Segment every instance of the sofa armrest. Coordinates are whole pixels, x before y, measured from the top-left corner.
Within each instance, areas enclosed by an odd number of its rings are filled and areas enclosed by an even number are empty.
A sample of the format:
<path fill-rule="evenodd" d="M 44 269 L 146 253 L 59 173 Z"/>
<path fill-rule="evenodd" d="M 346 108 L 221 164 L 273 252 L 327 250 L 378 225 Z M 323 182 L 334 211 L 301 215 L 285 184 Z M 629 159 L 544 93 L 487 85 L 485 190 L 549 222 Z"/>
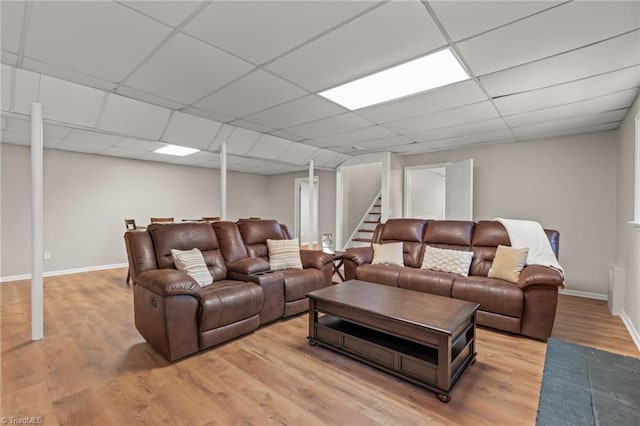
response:
<path fill-rule="evenodd" d="M 201 288 L 199 284 L 185 272 L 171 269 L 159 269 L 146 271 L 139 275 L 136 281 L 136 285 L 139 285 L 161 296 L 190 295 L 195 297 L 199 297 L 199 293 Z"/>
<path fill-rule="evenodd" d="M 300 253 L 301 261 L 304 269 L 313 268 L 320 270 L 322 270 L 325 265 L 331 262 L 333 258 L 331 255 L 318 250 L 301 250 Z"/>
<path fill-rule="evenodd" d="M 227 270 L 230 271 L 235 272 L 246 275 L 253 274 L 266 271 L 270 269 L 269 262 L 264 259 L 260 258 L 255 258 L 251 257 L 236 261 L 227 265 Z"/>
<path fill-rule="evenodd" d="M 536 285 L 559 287 L 564 288 L 564 280 L 561 272 L 555 269 L 548 267 L 536 265 L 530 265 L 524 267 L 521 273 L 519 282 L 519 286 L 524 290 L 528 287 Z"/>
<path fill-rule="evenodd" d="M 351 261 L 358 266 L 367 263 L 371 263 L 373 256 L 373 249 L 370 247 L 356 247 L 354 248 L 350 248 L 344 253 L 343 258 Z"/>

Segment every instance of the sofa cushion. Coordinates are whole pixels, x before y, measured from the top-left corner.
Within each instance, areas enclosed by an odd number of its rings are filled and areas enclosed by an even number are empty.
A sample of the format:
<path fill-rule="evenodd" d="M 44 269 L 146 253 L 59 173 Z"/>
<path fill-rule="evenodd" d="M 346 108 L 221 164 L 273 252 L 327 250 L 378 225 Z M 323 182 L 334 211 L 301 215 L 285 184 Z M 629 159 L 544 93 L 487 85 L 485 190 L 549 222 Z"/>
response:
<path fill-rule="evenodd" d="M 236 223 L 246 247 L 248 256 L 253 257 L 262 257 L 267 258 L 268 252 L 266 241 L 269 239 L 277 240 L 286 239 L 285 232 L 276 220 L 242 220 Z"/>
<path fill-rule="evenodd" d="M 429 293 L 447 297 L 451 297 L 452 293 L 452 288 L 454 280 L 459 277 L 459 275 L 443 272 L 410 268 L 403 268 L 400 273 L 398 279 L 398 287 L 406 289 Z"/>
<path fill-rule="evenodd" d="M 312 268 L 299 270 L 291 269 L 281 271 L 284 281 L 284 294 L 285 302 L 289 302 L 305 298 L 307 293 L 326 286 L 325 282 L 324 275 L 320 270 Z"/>
<path fill-rule="evenodd" d="M 479 221 L 476 226 L 473 235 L 472 244 L 471 248 L 474 254 L 470 271 L 470 275 L 475 276 L 482 276 L 486 277 L 494 259 L 496 250 L 498 245 L 511 246 L 510 240 L 505 228 L 500 222 L 494 221 Z"/>
<path fill-rule="evenodd" d="M 407 267 L 381 265 L 363 264 L 358 267 L 356 271 L 356 279 L 376 283 L 397 287 L 398 285 L 398 277 L 401 271 Z"/>
<path fill-rule="evenodd" d="M 252 283 L 229 280 L 215 281 L 212 285 L 202 288 L 200 293 L 202 308 L 200 327 L 200 331 L 202 332 L 237 322 L 259 314 L 263 301 L 263 292 L 260 286 Z"/>
<path fill-rule="evenodd" d="M 470 248 L 475 227 L 475 222 L 467 221 L 443 220 L 431 221 L 427 222 L 424 234 L 423 241 L 431 247 L 467 250 Z"/>
<path fill-rule="evenodd" d="M 454 281 L 452 289 L 452 295 L 454 298 L 468 301 L 480 304 L 480 310 L 513 317 L 521 318 L 523 309 L 523 295 L 522 291 L 519 287 L 505 281 L 491 278 L 470 276 L 468 277 L 459 277 Z"/>
<path fill-rule="evenodd" d="M 488 273 L 488 278 L 495 278 L 518 284 L 521 272 L 525 265 L 528 253 L 528 248 L 515 248 L 499 245 L 497 248 L 495 256 L 491 267 Z"/>
<path fill-rule="evenodd" d="M 296 269 L 303 269 L 300 254 L 300 249 L 299 240 L 297 239 L 285 240 L 281 239 L 275 240 L 271 239 L 267 239 L 267 245 L 269 258 L 269 262 L 271 270 Z"/>
<path fill-rule="evenodd" d="M 213 283 L 213 278 L 208 269 L 201 252 L 196 248 L 189 250 L 181 250 L 171 249 L 172 258 L 177 269 L 185 272 L 197 282 L 202 287 L 207 286 Z"/>
<path fill-rule="evenodd" d="M 420 219 L 399 218 L 397 219 L 389 219 L 386 223 L 377 225 L 373 238 L 373 243 L 386 244 L 396 242 L 403 242 L 403 265 L 419 268 L 422 261 L 422 249 L 423 251 L 422 237 L 427 221 Z"/>
<path fill-rule="evenodd" d="M 427 245 L 424 251 L 424 255 L 421 269 L 425 269 L 451 273 L 463 276 L 468 276 L 469 269 L 471 264 L 473 253 L 468 251 L 435 248 Z"/>
<path fill-rule="evenodd" d="M 372 243 L 373 252 L 372 265 L 391 265 L 404 266 L 403 257 L 403 245 L 402 241 L 397 243 L 380 244 Z"/>

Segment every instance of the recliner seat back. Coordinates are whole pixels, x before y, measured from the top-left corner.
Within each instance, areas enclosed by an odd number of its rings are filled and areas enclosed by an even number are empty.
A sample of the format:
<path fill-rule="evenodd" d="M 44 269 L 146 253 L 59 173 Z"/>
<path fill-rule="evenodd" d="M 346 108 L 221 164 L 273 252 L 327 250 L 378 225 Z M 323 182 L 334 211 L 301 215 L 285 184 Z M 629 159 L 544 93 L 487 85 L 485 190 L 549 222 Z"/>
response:
<path fill-rule="evenodd" d="M 377 225 L 372 242 L 379 244 L 385 244 L 397 242 L 403 242 L 403 260 L 405 266 L 420 267 L 422 263 L 422 256 L 423 250 L 422 237 L 427 220 L 413 219 L 401 218 L 403 219 L 389 219 L 384 223 Z"/>

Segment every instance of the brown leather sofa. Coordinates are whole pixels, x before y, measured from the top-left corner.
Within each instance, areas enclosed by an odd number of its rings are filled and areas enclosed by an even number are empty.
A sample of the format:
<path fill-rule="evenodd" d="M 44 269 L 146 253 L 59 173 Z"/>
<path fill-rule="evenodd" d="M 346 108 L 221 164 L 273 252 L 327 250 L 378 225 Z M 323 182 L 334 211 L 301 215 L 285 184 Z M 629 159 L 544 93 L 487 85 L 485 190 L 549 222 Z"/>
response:
<path fill-rule="evenodd" d="M 556 269 L 534 265 L 525 266 L 521 273 L 519 285 L 487 277 L 498 245 L 511 246 L 509 236 L 501 223 L 494 221 L 461 221 L 406 219 L 391 219 L 375 228 L 372 242 L 380 244 L 403 241 L 404 266 L 371 265 L 373 251 L 371 247 L 350 248 L 344 253 L 345 279 L 356 279 L 470 301 L 480 305 L 477 315 L 477 324 L 522 335 L 545 341 L 551 334 L 555 317 L 559 287 L 563 285 L 562 275 Z M 425 245 L 440 248 L 473 251 L 473 258 L 468 277 L 442 272 L 420 269 Z M 551 230 L 545 230 L 557 258 L 559 248 L 559 232 Z"/>
<path fill-rule="evenodd" d="M 302 270 L 270 271 L 265 239 L 290 239 L 287 228 L 273 220 L 257 220 L 236 223 L 230 222 L 191 222 L 164 224 L 152 224 L 145 230 L 127 231 L 124 235 L 133 286 L 135 326 L 140 333 L 162 356 L 172 361 L 216 345 L 254 330 L 263 324 L 307 310 L 306 292 L 331 285 L 331 256 L 319 251 L 301 250 Z M 215 281 L 210 286 L 202 287 L 186 273 L 176 270 L 171 255 L 171 249 L 187 250 L 198 247 Z"/>

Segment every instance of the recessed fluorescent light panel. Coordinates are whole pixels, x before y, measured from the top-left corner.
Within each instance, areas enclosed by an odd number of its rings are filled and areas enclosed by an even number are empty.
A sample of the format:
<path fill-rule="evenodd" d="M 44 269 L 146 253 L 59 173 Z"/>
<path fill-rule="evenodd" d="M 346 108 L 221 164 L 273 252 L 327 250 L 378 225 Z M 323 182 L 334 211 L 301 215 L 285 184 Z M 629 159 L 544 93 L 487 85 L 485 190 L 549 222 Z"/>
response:
<path fill-rule="evenodd" d="M 186 156 L 200 151 L 201 150 L 181 146 L 173 145 L 167 145 L 154 151 L 156 153 L 171 155 L 178 156 Z"/>
<path fill-rule="evenodd" d="M 435 53 L 382 71 L 342 85 L 318 94 L 349 109 L 354 110 L 449 84 L 468 79 L 468 75 L 449 48 Z"/>

